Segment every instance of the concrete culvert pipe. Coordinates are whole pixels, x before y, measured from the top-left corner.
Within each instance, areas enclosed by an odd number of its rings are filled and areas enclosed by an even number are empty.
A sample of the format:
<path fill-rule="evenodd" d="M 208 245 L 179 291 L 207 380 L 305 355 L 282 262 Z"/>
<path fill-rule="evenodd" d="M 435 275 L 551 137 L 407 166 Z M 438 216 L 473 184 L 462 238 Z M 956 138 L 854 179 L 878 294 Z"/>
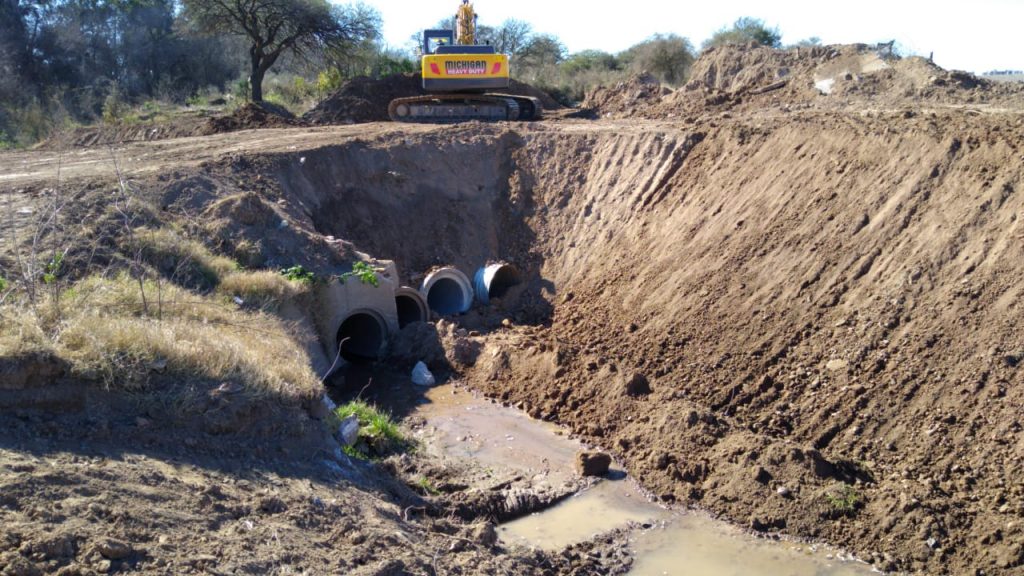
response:
<path fill-rule="evenodd" d="M 443 316 L 461 313 L 468 311 L 472 304 L 473 296 L 472 286 L 467 276 L 455 268 L 447 267 L 436 270 L 428 275 L 424 281 L 420 291 L 421 296 L 425 299 L 430 309 Z"/>
<path fill-rule="evenodd" d="M 338 329 L 337 340 L 343 358 L 351 362 L 365 362 L 375 360 L 380 356 L 386 341 L 387 327 L 383 317 L 371 310 L 356 310 L 347 316 Z"/>
<path fill-rule="evenodd" d="M 399 328 L 403 328 L 409 324 L 415 322 L 425 322 L 429 320 L 429 309 L 426 301 L 417 290 L 409 287 L 401 287 L 395 291 L 395 297 Z"/>
<path fill-rule="evenodd" d="M 521 283 L 521 276 L 517 268 L 509 264 L 503 263 L 496 263 L 480 268 L 475 275 L 474 284 L 477 300 L 484 305 L 488 304 L 491 298 L 502 298 L 510 288 Z"/>

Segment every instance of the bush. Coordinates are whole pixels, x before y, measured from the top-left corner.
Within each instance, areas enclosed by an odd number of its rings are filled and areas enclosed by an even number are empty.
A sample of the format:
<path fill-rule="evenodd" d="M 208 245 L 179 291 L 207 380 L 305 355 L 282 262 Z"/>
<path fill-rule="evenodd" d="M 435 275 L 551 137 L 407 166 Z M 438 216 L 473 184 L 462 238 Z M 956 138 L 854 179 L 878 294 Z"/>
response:
<path fill-rule="evenodd" d="M 111 86 L 110 90 L 103 102 L 102 109 L 102 118 L 105 123 L 115 123 L 124 119 L 130 108 L 123 95 L 118 84 L 115 81 Z"/>
<path fill-rule="evenodd" d="M 294 265 L 294 266 L 280 270 L 280 275 L 289 280 L 298 282 L 311 283 L 315 281 L 316 277 L 314 273 L 306 269 L 301 265 Z"/>
<path fill-rule="evenodd" d="M 650 39 L 632 47 L 621 55 L 620 59 L 628 64 L 629 69 L 634 75 L 646 72 L 652 74 L 662 82 L 674 87 L 682 86 L 688 78 L 691 66 L 695 59 L 693 46 L 688 39 L 675 35 L 656 35 Z"/>
<path fill-rule="evenodd" d="M 782 36 L 778 28 L 768 28 L 762 20 L 749 17 L 741 17 L 735 21 L 731 28 L 721 28 L 702 44 L 704 49 L 731 44 L 747 44 L 752 42 L 764 46 L 780 49 Z"/>
<path fill-rule="evenodd" d="M 380 283 L 377 275 L 377 271 L 367 263 L 361 261 L 354 264 L 352 270 L 339 276 L 339 280 L 343 283 L 348 279 L 353 277 L 357 279 L 362 283 L 378 287 Z"/>

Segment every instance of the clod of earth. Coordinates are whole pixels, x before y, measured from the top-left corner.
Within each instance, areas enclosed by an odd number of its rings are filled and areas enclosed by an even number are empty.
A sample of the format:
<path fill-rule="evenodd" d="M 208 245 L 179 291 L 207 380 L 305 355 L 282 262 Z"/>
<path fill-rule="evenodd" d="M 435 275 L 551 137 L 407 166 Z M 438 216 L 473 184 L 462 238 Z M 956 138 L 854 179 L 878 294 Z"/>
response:
<path fill-rule="evenodd" d="M 125 542 L 114 538 L 107 537 L 102 539 L 96 543 L 96 550 L 105 558 L 112 560 L 122 560 L 132 555 L 133 551 L 131 546 Z"/>
<path fill-rule="evenodd" d="M 611 462 L 611 456 L 604 452 L 582 451 L 576 455 L 576 470 L 582 476 L 586 477 L 590 476 L 597 477 L 607 475 Z"/>

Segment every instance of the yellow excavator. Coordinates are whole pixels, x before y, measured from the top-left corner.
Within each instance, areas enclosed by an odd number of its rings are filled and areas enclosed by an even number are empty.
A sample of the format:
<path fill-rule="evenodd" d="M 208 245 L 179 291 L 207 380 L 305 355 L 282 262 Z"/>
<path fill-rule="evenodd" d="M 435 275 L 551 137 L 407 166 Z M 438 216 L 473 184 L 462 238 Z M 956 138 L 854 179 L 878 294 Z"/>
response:
<path fill-rule="evenodd" d="M 424 31 L 422 49 L 422 85 L 426 95 L 394 99 L 389 106 L 389 116 L 395 122 L 423 122 L 444 123 L 474 120 L 495 121 L 534 120 L 541 118 L 542 108 L 540 101 L 532 97 L 502 93 L 510 88 L 509 55 L 498 53 L 493 45 L 477 43 L 477 15 L 469 0 L 463 0 L 455 18 L 455 29 L 433 29 Z"/>

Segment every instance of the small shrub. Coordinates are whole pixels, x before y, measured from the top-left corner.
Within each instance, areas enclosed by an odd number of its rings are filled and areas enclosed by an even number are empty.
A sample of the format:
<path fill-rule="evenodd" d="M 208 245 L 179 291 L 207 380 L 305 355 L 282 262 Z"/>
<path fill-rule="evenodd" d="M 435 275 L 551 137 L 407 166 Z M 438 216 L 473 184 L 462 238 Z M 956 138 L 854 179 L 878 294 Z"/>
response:
<path fill-rule="evenodd" d="M 248 102 L 251 96 L 251 87 L 247 76 L 243 76 L 237 80 L 232 87 L 231 94 L 232 98 L 241 102 Z"/>
<path fill-rule="evenodd" d="M 416 485 L 422 493 L 435 496 L 440 494 L 440 492 L 428 478 L 424 476 L 419 479 L 416 483 Z"/>
<path fill-rule="evenodd" d="M 322 99 L 326 95 L 332 94 L 340 89 L 344 81 L 343 75 L 339 69 L 335 68 L 331 68 L 318 74 L 316 85 L 317 91 Z"/>
<path fill-rule="evenodd" d="M 102 117 L 104 122 L 109 123 L 115 123 L 123 119 L 129 111 L 129 107 L 123 98 L 121 90 L 118 84 L 114 83 L 111 87 L 110 91 L 103 102 L 102 111 Z"/>
<path fill-rule="evenodd" d="M 298 282 L 311 283 L 315 281 L 316 277 L 314 273 L 306 269 L 301 265 L 294 265 L 294 266 L 280 270 L 280 274 L 289 280 Z"/>
<path fill-rule="evenodd" d="M 44 267 L 43 282 L 47 285 L 51 285 L 56 282 L 60 273 L 63 262 L 64 256 L 62 253 L 56 253 Z"/>
<path fill-rule="evenodd" d="M 394 452 L 402 450 L 408 446 L 408 442 L 402 434 L 398 426 L 391 417 L 387 414 L 361 400 L 355 400 L 337 408 L 335 414 L 340 420 L 355 414 L 360 424 L 358 440 L 353 446 L 345 448 L 345 452 L 351 456 L 364 459 L 374 457 L 382 457 Z"/>
<path fill-rule="evenodd" d="M 349 278 L 356 278 L 361 282 L 375 287 L 379 287 L 380 282 L 377 276 L 377 271 L 367 263 L 361 261 L 354 264 L 352 270 L 339 276 L 339 280 L 343 283 Z"/>
<path fill-rule="evenodd" d="M 9 282 L 2 276 L 0 276 L 0 293 L 5 292 L 9 286 Z"/>
<path fill-rule="evenodd" d="M 863 497 L 855 487 L 845 484 L 840 487 L 829 491 L 825 493 L 825 497 L 830 507 L 830 511 L 833 516 L 851 516 L 860 508 L 863 503 Z"/>

